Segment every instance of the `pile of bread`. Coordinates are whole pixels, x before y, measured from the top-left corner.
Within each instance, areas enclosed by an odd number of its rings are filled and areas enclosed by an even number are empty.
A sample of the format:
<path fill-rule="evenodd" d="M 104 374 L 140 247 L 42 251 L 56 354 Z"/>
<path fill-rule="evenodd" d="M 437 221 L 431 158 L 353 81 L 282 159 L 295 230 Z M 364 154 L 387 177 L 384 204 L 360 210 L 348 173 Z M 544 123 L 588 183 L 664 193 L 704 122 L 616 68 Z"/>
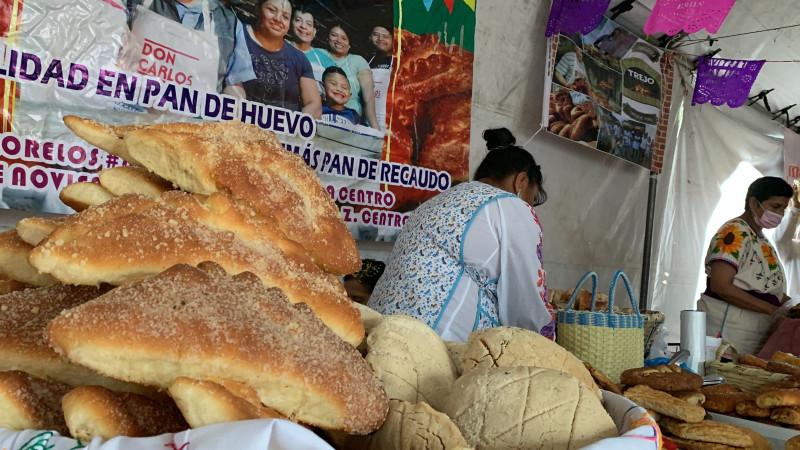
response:
<path fill-rule="evenodd" d="M 703 387 L 702 377 L 673 365 L 668 366 L 653 366 L 627 370 L 621 376 L 625 396 L 646 409 L 658 422 L 664 435 L 680 449 L 771 449 L 770 445 L 763 436 L 752 430 L 728 424 L 706 420 L 706 410 L 718 412 L 721 405 L 730 403 L 735 408 L 745 394 L 731 392 L 731 388 L 726 385 Z M 747 408 L 757 406 L 748 404 Z"/>
<path fill-rule="evenodd" d="M 0 426 L 13 429 L 48 428 L 80 438 L 151 435 L 230 420 L 277 416 L 323 429 L 365 434 L 378 429 L 385 419 L 389 403 L 381 384 L 356 348 L 365 336 L 360 314 L 336 277 L 359 269 L 361 262 L 354 242 L 335 205 L 301 157 L 285 151 L 273 133 L 240 122 L 191 124 L 182 123 L 115 127 L 75 117 L 65 117 L 65 124 L 87 141 L 136 165 L 101 171 L 100 184 L 80 183 L 65 188 L 61 198 L 80 212 L 54 220 L 35 218 L 21 220 L 16 228 L 0 235 L 0 363 Z"/>
<path fill-rule="evenodd" d="M 578 449 L 602 439 L 617 436 L 617 428 L 603 407 L 600 389 L 583 363 L 557 344 L 531 331 L 510 327 L 499 327 L 473 332 L 466 343 L 445 342 L 426 324 L 406 316 L 383 316 L 361 306 L 367 337 L 361 349 L 390 399 L 387 420 L 377 432 L 367 436 L 333 436 L 334 447 L 350 449 L 437 448 L 451 449 L 471 447 L 478 449 L 513 448 L 553 448 Z"/>
<path fill-rule="evenodd" d="M 708 410 L 723 414 L 796 430 L 800 430 L 800 359 L 794 355 L 778 351 L 769 361 L 750 355 L 740 356 L 738 364 L 756 367 L 764 370 L 788 375 L 784 380 L 772 382 L 763 385 L 754 392 L 744 392 L 735 386 L 723 385 L 718 387 L 719 394 L 714 397 L 714 402 L 706 406 Z"/>

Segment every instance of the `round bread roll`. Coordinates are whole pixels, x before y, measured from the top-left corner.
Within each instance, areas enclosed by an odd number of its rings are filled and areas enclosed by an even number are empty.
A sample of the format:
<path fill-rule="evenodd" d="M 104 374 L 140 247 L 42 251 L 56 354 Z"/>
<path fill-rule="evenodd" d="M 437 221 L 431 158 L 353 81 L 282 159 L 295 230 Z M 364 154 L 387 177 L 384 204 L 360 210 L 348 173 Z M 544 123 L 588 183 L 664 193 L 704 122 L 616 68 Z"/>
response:
<path fill-rule="evenodd" d="M 389 400 L 389 412 L 386 420 L 379 430 L 369 436 L 350 436 L 343 447 L 352 450 L 381 450 L 385 449 L 406 450 L 426 449 L 437 450 L 465 449 L 469 447 L 462 434 L 453 422 L 444 414 L 436 411 L 424 402 L 414 404 L 400 400 Z"/>
<path fill-rule="evenodd" d="M 461 360 L 466 350 L 467 346 L 465 343 L 456 342 L 452 341 L 444 341 L 451 359 L 453 363 L 456 370 L 457 375 L 459 376 L 463 373 L 462 362 Z"/>
<path fill-rule="evenodd" d="M 591 374 L 580 360 L 561 346 L 533 331 L 512 327 L 497 327 L 473 332 L 468 339 L 467 348 L 462 357 L 462 370 L 465 375 L 475 368 L 489 367 L 531 366 L 556 370 L 573 376 L 583 383 L 599 396 L 600 391 Z"/>
<path fill-rule="evenodd" d="M 412 403 L 425 402 L 431 405 L 434 409 L 441 410 L 444 400 L 456 378 L 456 373 L 445 345 L 433 329 L 422 322 L 407 316 L 386 316 L 369 333 L 367 339 L 368 350 L 365 359 L 371 366 L 376 377 L 382 382 L 387 395 L 391 399 L 401 399 Z"/>
<path fill-rule="evenodd" d="M 461 430 L 467 442 L 477 450 L 504 448 L 547 449 L 553 448 L 578 449 L 605 438 L 617 437 L 617 431 L 614 423 L 592 391 L 572 376 L 554 370 L 524 366 L 511 367 L 483 367 L 474 369 L 457 380 L 448 397 L 443 410 Z"/>

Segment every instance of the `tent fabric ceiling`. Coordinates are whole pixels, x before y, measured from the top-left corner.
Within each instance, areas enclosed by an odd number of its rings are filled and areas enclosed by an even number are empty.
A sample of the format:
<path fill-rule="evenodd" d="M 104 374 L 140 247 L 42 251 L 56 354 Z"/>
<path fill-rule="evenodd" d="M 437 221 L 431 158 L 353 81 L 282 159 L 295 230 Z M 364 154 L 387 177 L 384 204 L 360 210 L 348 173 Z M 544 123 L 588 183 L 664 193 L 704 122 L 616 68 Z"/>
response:
<path fill-rule="evenodd" d="M 776 31 L 767 31 L 760 33 L 722 39 L 710 46 L 705 42 L 679 47 L 677 51 L 695 55 L 703 55 L 717 49 L 722 50 L 715 56 L 728 59 L 765 60 L 800 60 L 800 48 L 796 45 L 800 40 L 800 26 Z M 688 36 L 686 40 L 728 35 L 800 24 L 800 0 L 780 0 L 756 1 L 738 0 L 717 33 L 713 35 L 704 30 Z M 762 69 L 751 91 L 751 96 L 763 90 L 774 89 L 768 97 L 773 112 L 795 103 L 800 104 L 800 84 L 794 82 L 800 67 L 800 63 L 766 63 Z M 642 31 L 656 0 L 639 0 L 634 3 L 632 10 L 617 17 L 615 21 L 644 37 Z M 792 118 L 800 114 L 800 106 L 797 106 L 788 112 Z M 611 9 L 625 0 L 612 0 Z"/>

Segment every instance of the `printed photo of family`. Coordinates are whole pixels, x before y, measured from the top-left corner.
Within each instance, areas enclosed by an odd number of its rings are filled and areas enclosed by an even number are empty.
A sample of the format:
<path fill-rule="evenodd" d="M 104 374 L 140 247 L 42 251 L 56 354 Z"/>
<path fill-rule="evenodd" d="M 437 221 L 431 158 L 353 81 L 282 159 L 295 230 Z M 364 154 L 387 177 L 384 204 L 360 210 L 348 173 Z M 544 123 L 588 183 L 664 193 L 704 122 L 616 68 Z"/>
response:
<path fill-rule="evenodd" d="M 342 1 L 236 0 L 224 3 L 220 0 L 127 0 L 132 34 L 142 39 L 156 40 L 166 48 L 170 48 L 169 36 L 201 42 L 197 50 L 204 60 L 203 70 L 194 69 L 193 80 L 199 86 L 206 86 L 219 92 L 268 105 L 306 113 L 321 122 L 354 130 L 362 128 L 375 130 L 380 137 L 385 126 L 385 92 L 391 72 L 393 39 L 392 2 L 359 2 L 347 8 Z M 165 27 L 172 27 L 175 33 L 163 33 Z M 210 68 L 208 62 L 216 62 L 216 70 Z"/>

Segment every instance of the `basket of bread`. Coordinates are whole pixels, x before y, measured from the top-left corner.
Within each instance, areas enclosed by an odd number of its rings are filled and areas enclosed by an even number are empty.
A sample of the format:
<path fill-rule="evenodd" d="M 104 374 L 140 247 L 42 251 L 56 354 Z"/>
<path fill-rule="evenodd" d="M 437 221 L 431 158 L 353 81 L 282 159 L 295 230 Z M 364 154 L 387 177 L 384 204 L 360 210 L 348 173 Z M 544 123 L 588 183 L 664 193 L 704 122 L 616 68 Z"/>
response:
<path fill-rule="evenodd" d="M 747 413 L 762 414 L 755 402 L 757 398 L 728 385 L 703 387 L 703 378 L 676 365 L 662 365 L 630 369 L 624 372 L 621 377 L 625 397 L 645 408 L 658 422 L 665 437 L 664 448 L 697 449 L 716 448 L 723 449 L 771 449 L 770 444 L 765 437 L 749 428 L 707 419 L 707 412 L 732 411 L 739 409 Z"/>
<path fill-rule="evenodd" d="M 714 360 L 707 361 L 705 365 L 707 374 L 721 375 L 725 377 L 728 384 L 752 394 L 759 392 L 762 386 L 777 382 L 782 382 L 795 375 L 800 376 L 800 359 L 784 352 L 776 352 L 769 361 L 757 357 L 753 355 L 739 355 L 734 345 L 730 343 L 723 343 L 717 350 Z M 721 361 L 726 354 L 731 358 L 730 362 Z"/>
<path fill-rule="evenodd" d="M 384 317 L 349 300 L 337 277 L 360 268 L 358 251 L 334 204 L 303 159 L 283 149 L 274 134 L 240 123 L 111 126 L 75 117 L 65 117 L 66 125 L 85 140 L 136 165 L 100 172 L 100 184 L 75 184 L 62 192 L 62 199 L 79 212 L 59 219 L 29 218 L 0 236 L 0 384 L 0 444 L 9 449 L 85 447 L 104 448 L 103 439 L 113 448 L 179 448 L 213 449 L 234 443 L 238 448 L 326 448 L 408 449 L 579 448 L 632 433 L 629 440 L 656 449 L 658 430 L 643 410 L 619 403 L 619 397 L 603 393 L 595 382 L 613 384 L 555 343 L 531 331 L 504 327 L 474 332 L 466 343 L 446 343 L 425 323 L 403 316 Z M 618 407 L 614 420 L 603 406 Z M 612 442 L 601 448 L 619 448 Z"/>

